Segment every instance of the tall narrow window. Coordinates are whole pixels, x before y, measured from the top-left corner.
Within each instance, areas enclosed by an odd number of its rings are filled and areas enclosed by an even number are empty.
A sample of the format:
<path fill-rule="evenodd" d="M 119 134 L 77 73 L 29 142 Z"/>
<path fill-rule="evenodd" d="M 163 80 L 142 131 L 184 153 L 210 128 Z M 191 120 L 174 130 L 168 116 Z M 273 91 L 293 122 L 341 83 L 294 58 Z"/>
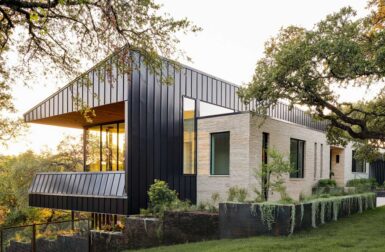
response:
<path fill-rule="evenodd" d="M 314 143 L 314 181 L 317 177 L 317 143 Z"/>
<path fill-rule="evenodd" d="M 221 133 L 212 133 L 211 136 L 211 175 L 229 175 L 229 171 L 230 149 L 230 133 L 228 132 L 223 132 Z"/>
<path fill-rule="evenodd" d="M 290 173 L 290 177 L 293 178 L 304 178 L 304 158 L 305 142 L 301 140 L 295 139 L 290 139 L 290 161 L 292 165 L 295 170 L 294 172 Z"/>
<path fill-rule="evenodd" d="M 118 136 L 117 131 L 117 124 L 111 124 L 107 125 L 103 125 L 102 128 L 102 171 L 116 171 L 117 169 L 117 146 L 118 142 L 117 137 Z"/>
<path fill-rule="evenodd" d="M 355 158 L 356 151 L 354 149 L 352 152 L 352 172 L 362 172 L 360 173 L 366 172 L 365 162 L 363 160 L 359 160 Z"/>
<path fill-rule="evenodd" d="M 262 160 L 264 164 L 267 164 L 268 160 L 268 149 L 269 137 L 269 133 L 263 132 L 262 139 Z"/>
<path fill-rule="evenodd" d="M 321 144 L 320 147 L 320 177 L 322 180 L 323 174 L 323 144 Z"/>
<path fill-rule="evenodd" d="M 263 132 L 262 137 L 262 161 L 265 166 L 268 162 L 268 153 L 269 137 L 269 133 Z M 268 181 L 267 176 L 268 178 L 269 174 L 265 174 L 267 175 L 262 176 L 262 193 L 265 200 L 269 199 L 268 198 L 268 192 L 266 189 L 266 185 Z"/>
<path fill-rule="evenodd" d="M 86 171 L 95 172 L 100 171 L 100 145 L 101 139 L 100 130 L 100 126 L 89 127 L 85 132 L 86 145 L 85 148 L 85 160 L 86 158 L 85 169 Z"/>
<path fill-rule="evenodd" d="M 183 100 L 183 174 L 195 174 L 195 137 L 195 100 L 184 97 Z"/>

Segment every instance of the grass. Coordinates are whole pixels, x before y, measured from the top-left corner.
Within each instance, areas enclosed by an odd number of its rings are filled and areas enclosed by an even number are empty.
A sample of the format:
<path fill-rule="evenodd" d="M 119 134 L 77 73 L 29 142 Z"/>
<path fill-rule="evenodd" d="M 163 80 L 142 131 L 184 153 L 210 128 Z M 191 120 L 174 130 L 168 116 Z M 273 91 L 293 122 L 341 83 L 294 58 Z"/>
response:
<path fill-rule="evenodd" d="M 296 233 L 289 237 L 275 237 L 261 236 L 244 239 L 220 240 L 161 247 L 143 250 L 141 252 L 171 252 L 175 251 L 191 252 L 200 251 L 219 252 L 234 251 L 238 252 L 247 251 L 334 251 L 385 251 L 385 207 L 380 207 L 373 210 L 369 210 L 361 214 L 356 214 L 349 217 L 343 218 L 335 222 L 328 223 L 317 228 Z"/>

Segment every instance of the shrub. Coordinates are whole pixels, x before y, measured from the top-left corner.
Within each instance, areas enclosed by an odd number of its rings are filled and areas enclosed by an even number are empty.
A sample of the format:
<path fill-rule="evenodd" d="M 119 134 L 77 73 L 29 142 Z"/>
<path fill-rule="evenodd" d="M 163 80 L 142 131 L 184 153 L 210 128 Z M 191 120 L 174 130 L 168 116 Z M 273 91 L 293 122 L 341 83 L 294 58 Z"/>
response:
<path fill-rule="evenodd" d="M 204 202 L 202 201 L 194 208 L 199 211 L 218 212 L 218 206 L 217 208 L 219 201 L 220 203 L 220 197 L 219 193 L 213 193 L 211 196 L 211 201 L 208 201 Z"/>
<path fill-rule="evenodd" d="M 332 179 L 320 179 L 318 182 L 318 187 L 336 187 L 336 181 Z"/>
<path fill-rule="evenodd" d="M 185 210 L 189 208 L 189 202 L 183 202 L 178 199 L 178 195 L 176 191 L 169 188 L 167 182 L 159 180 L 155 180 L 154 183 L 150 187 L 149 192 L 148 190 L 149 202 L 148 211 L 155 216 L 162 217 L 165 211 L 170 210 L 174 210 L 181 209 Z"/>
<path fill-rule="evenodd" d="M 248 193 L 246 188 L 240 188 L 236 186 L 229 188 L 227 194 L 228 192 L 228 198 L 227 200 L 231 202 L 245 202 Z"/>
<path fill-rule="evenodd" d="M 361 178 L 359 179 L 353 179 L 348 181 L 347 184 L 348 187 L 355 187 L 356 189 L 356 191 L 361 192 L 369 191 L 373 189 L 377 186 L 377 183 L 375 179 L 371 178 L 369 179 L 365 178 Z"/>
<path fill-rule="evenodd" d="M 347 184 L 348 187 L 354 187 L 363 185 L 372 186 L 376 186 L 377 184 L 376 180 L 373 178 L 362 178 L 358 179 L 353 179 L 348 181 Z"/>

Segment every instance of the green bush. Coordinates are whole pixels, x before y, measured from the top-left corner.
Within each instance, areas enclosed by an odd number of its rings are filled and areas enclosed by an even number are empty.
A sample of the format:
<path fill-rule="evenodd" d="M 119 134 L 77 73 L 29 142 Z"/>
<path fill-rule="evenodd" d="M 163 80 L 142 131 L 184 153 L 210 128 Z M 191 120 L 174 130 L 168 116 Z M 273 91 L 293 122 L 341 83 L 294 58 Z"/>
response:
<path fill-rule="evenodd" d="M 227 194 L 228 192 L 228 197 L 227 201 L 232 202 L 245 202 L 248 193 L 247 190 L 244 188 L 240 188 L 236 186 L 229 188 Z"/>
<path fill-rule="evenodd" d="M 358 179 L 353 179 L 348 181 L 347 184 L 348 187 L 355 187 L 364 185 L 371 186 L 376 186 L 377 184 L 376 180 L 373 178 L 362 178 Z"/>
<path fill-rule="evenodd" d="M 349 180 L 346 185 L 349 187 L 355 187 L 357 192 L 363 192 L 372 190 L 376 188 L 377 184 L 376 180 L 373 178 L 368 179 L 366 178 L 362 178 L 358 179 Z"/>
<path fill-rule="evenodd" d="M 149 199 L 148 212 L 158 217 L 162 217 L 165 211 L 170 210 L 185 210 L 189 208 L 189 202 L 183 202 L 178 199 L 178 195 L 176 191 L 169 188 L 167 182 L 159 180 L 155 180 L 154 183 L 150 187 L 148 193 Z M 144 211 L 141 212 L 144 213 Z"/>
<path fill-rule="evenodd" d="M 318 187 L 336 187 L 336 181 L 332 179 L 320 179 L 318 182 Z"/>

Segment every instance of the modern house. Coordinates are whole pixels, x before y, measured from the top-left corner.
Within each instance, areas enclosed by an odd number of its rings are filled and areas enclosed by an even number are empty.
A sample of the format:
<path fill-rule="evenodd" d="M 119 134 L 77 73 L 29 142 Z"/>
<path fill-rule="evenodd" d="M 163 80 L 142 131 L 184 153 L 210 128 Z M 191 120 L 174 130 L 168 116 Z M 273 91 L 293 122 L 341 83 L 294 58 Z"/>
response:
<path fill-rule="evenodd" d="M 296 173 L 288 175 L 286 186 L 291 197 L 298 198 L 300 193 L 310 193 L 313 185 L 321 178 L 330 178 L 330 169 L 342 184 L 350 176 L 351 150 L 328 146 L 324 132 L 327 122 L 314 120 L 303 111 L 296 108 L 290 110 L 288 106 L 282 103 L 270 109 L 266 121 L 250 112 L 257 104 L 243 105 L 237 94 L 238 86 L 192 68 L 185 66 L 176 66 L 165 59 L 161 71 L 156 74 L 148 68 L 139 52 L 131 50 L 126 60 L 131 72 L 122 71 L 116 64 L 112 55 L 28 111 L 24 116 L 26 122 L 84 129 L 84 172 L 64 173 L 37 173 L 29 190 L 29 206 L 108 214 L 127 215 L 136 213 L 147 205 L 147 190 L 156 178 L 164 180 L 179 193 L 180 199 L 188 199 L 194 203 L 207 199 L 215 192 L 224 194 L 230 186 L 246 187 L 250 192 L 257 183 L 252 173 L 265 161 L 262 148 L 274 147 L 288 156 L 298 169 Z M 86 119 L 82 112 L 86 106 L 96 112 L 91 121 Z M 160 83 L 164 77 L 171 77 L 172 83 L 168 85 Z M 367 176 L 360 167 L 354 171 Z"/>

